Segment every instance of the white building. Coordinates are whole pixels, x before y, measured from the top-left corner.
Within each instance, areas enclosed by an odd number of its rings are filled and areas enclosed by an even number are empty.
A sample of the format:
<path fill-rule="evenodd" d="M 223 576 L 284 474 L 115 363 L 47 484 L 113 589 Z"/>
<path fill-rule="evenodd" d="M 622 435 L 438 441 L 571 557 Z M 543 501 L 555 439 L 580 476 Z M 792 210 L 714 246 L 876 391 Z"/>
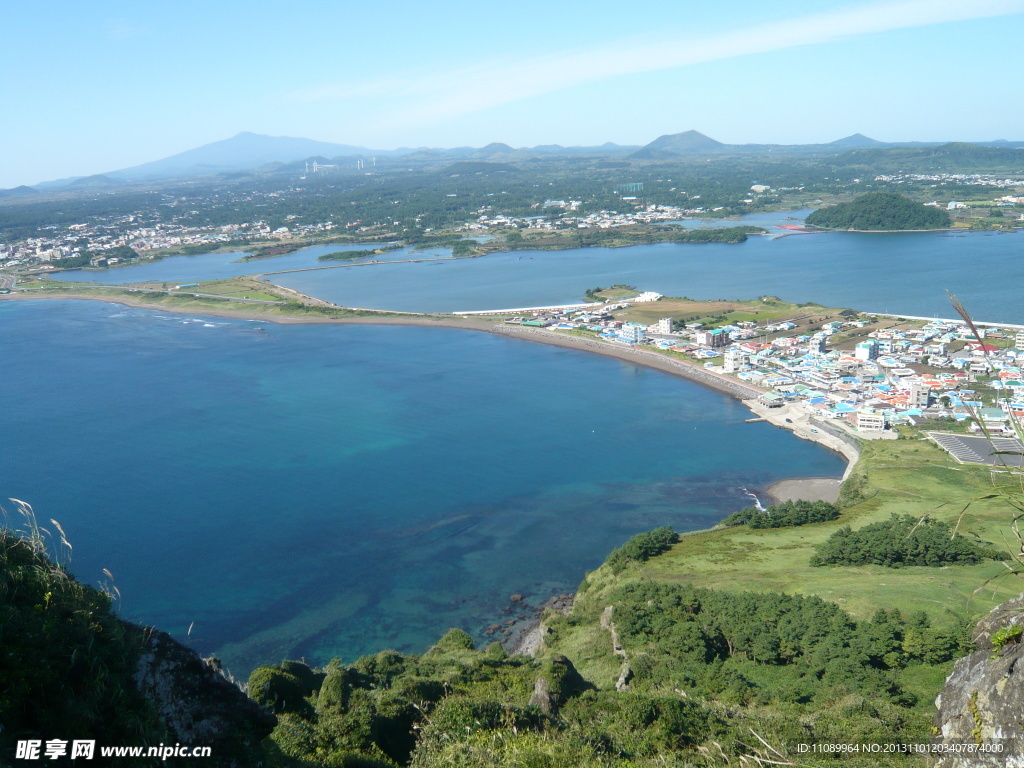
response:
<path fill-rule="evenodd" d="M 672 318 L 663 318 L 658 320 L 658 332 L 661 334 L 670 334 L 672 331 Z"/>
<path fill-rule="evenodd" d="M 858 411 L 856 415 L 856 425 L 859 430 L 870 431 L 883 431 L 885 428 L 885 419 L 882 414 L 871 411 Z"/>
<path fill-rule="evenodd" d="M 732 373 L 748 369 L 750 367 L 748 363 L 748 355 L 737 347 L 730 347 L 724 351 L 723 356 L 724 360 L 723 365 L 723 371 L 726 373 Z"/>
<path fill-rule="evenodd" d="M 640 343 L 645 337 L 645 327 L 634 323 L 625 323 L 618 332 L 618 336 L 623 340 L 632 343 Z"/>
<path fill-rule="evenodd" d="M 629 300 L 635 303 L 645 303 L 659 301 L 662 297 L 662 295 L 654 292 L 645 292 Z"/>
<path fill-rule="evenodd" d="M 877 343 L 873 340 L 869 340 L 856 344 L 855 349 L 855 359 L 862 361 L 877 360 L 879 352 Z"/>

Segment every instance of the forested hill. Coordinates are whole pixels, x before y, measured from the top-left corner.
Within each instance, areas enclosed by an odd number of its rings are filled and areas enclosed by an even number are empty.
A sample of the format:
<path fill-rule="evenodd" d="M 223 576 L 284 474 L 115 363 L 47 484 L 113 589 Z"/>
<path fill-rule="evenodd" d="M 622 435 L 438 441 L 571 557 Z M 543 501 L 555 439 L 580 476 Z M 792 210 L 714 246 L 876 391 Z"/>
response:
<path fill-rule="evenodd" d="M 943 229 L 950 226 L 950 219 L 947 213 L 939 209 L 918 203 L 894 193 L 884 192 L 871 192 L 858 197 L 850 203 L 843 203 L 816 210 L 806 218 L 808 226 L 829 229 L 874 231 Z"/>
<path fill-rule="evenodd" d="M 936 147 L 869 147 L 853 149 L 836 159 L 837 165 L 848 168 L 862 168 L 877 173 L 1019 173 L 1024 161 L 1024 152 L 1017 141 L 1007 146 L 984 146 L 963 142 L 953 142 Z"/>

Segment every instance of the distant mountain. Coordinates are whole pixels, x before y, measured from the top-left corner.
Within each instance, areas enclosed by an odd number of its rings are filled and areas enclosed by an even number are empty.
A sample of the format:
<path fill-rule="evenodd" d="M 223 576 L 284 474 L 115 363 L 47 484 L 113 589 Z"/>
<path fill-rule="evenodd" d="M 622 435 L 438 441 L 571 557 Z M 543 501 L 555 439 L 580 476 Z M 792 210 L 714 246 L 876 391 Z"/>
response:
<path fill-rule="evenodd" d="M 852 135 L 829 143 L 827 146 L 847 149 L 880 147 L 891 146 L 883 142 L 868 137 L 860 133 L 856 133 Z"/>
<path fill-rule="evenodd" d="M 985 146 L 962 142 L 954 142 L 936 146 L 916 144 L 911 146 L 886 145 L 881 148 L 851 149 L 836 158 L 836 164 L 880 171 L 907 173 L 951 173 L 971 171 L 996 173 L 1003 172 L 1018 174 L 1024 171 L 1024 151 L 1017 142 Z"/>
<path fill-rule="evenodd" d="M 725 144 L 695 130 L 663 135 L 643 147 L 605 143 L 599 146 L 565 146 L 551 144 L 517 148 L 498 142 L 479 147 L 428 148 L 424 147 L 383 150 L 290 137 L 274 137 L 247 132 L 149 163 L 93 176 L 65 178 L 0 192 L 3 198 L 61 188 L 85 189 L 111 187 L 120 183 L 217 175 L 224 179 L 239 178 L 239 174 L 291 174 L 303 171 L 305 161 L 345 166 L 344 158 L 376 158 L 380 167 L 400 157 L 402 163 L 426 165 L 459 161 L 528 162 L 546 159 L 569 158 L 613 163 L 733 154 L 817 154 L 841 157 L 843 162 L 851 165 L 912 160 L 922 167 L 950 168 L 978 158 L 990 162 L 993 168 L 1014 167 L 1024 142 L 998 141 L 945 144 L 926 142 L 885 143 L 858 133 L 824 144 L 792 145 L 768 144 Z M 982 158 L 977 152 L 989 152 Z"/>
<path fill-rule="evenodd" d="M 492 142 L 479 150 L 477 154 L 484 155 L 503 154 L 516 152 L 513 148 L 506 144 L 497 142 Z"/>
<path fill-rule="evenodd" d="M 70 183 L 67 187 L 74 188 L 98 188 L 119 186 L 124 182 L 103 174 L 97 174 L 90 176 L 77 178 Z"/>
<path fill-rule="evenodd" d="M 689 130 L 682 133 L 661 136 L 630 155 L 630 157 L 638 159 L 660 159 L 683 154 L 702 154 L 718 152 L 727 146 L 695 130 Z"/>
<path fill-rule="evenodd" d="M 859 133 L 825 144 L 790 145 L 774 144 L 725 144 L 694 130 L 690 130 L 682 133 L 662 136 L 628 156 L 633 159 L 648 160 L 669 159 L 683 155 L 736 154 L 750 154 L 770 152 L 797 153 L 821 153 L 864 148 L 879 148 L 893 146 L 870 138 Z"/>
<path fill-rule="evenodd" d="M 539 145 L 529 148 L 525 148 L 520 152 L 528 152 L 538 156 L 568 156 L 591 155 L 621 155 L 640 149 L 635 145 L 621 145 L 610 142 L 606 142 L 598 146 L 571 146 L 567 147 L 555 144 L 551 145 Z"/>
<path fill-rule="evenodd" d="M 4 190 L 0 190 L 0 197 L 17 197 L 39 193 L 36 189 L 25 185 L 20 185 L 20 186 Z"/>
<path fill-rule="evenodd" d="M 126 180 L 139 180 L 206 175 L 224 172 L 249 170 L 277 162 L 285 163 L 302 160 L 315 156 L 330 158 L 349 155 L 369 155 L 386 153 L 349 145 L 321 142 L 303 138 L 275 137 L 243 132 L 229 139 L 215 142 L 159 160 L 105 174 L 109 177 Z"/>

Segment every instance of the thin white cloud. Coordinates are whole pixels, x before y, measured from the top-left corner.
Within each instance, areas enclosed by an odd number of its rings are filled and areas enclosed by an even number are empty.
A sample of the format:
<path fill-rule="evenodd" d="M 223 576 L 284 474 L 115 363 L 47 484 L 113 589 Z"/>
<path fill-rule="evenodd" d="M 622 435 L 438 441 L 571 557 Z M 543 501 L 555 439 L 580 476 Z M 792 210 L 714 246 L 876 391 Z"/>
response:
<path fill-rule="evenodd" d="M 395 101 L 395 114 L 384 122 L 431 122 L 468 114 L 523 99 L 613 77 L 645 73 L 841 40 L 846 38 L 945 23 L 1024 13 L 1024 0 L 901 0 L 871 3 L 748 27 L 703 37 L 650 37 L 622 39 L 590 49 L 554 53 L 517 61 L 497 60 L 473 67 L 453 71 L 396 73 L 372 80 L 346 82 L 297 90 L 288 96 L 295 101 L 312 103 L 356 101 L 362 99 L 386 99 Z"/>

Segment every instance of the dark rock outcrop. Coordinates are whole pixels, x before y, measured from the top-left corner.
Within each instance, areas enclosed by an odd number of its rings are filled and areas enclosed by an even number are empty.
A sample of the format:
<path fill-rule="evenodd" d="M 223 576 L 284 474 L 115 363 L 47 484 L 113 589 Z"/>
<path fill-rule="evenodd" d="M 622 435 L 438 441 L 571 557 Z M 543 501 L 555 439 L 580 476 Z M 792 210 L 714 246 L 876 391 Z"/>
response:
<path fill-rule="evenodd" d="M 138 691 L 155 709 L 158 716 L 175 740 L 185 744 L 212 746 L 214 755 L 230 760 L 230 756 L 252 754 L 277 723 L 276 717 L 253 701 L 223 675 L 219 663 L 214 659 L 206 660 L 161 630 L 146 630 L 145 642 L 136 667 L 134 678 Z"/>
<path fill-rule="evenodd" d="M 538 707 L 546 714 L 552 714 L 571 697 L 575 696 L 592 687 L 579 673 L 568 658 L 560 654 L 556 654 L 545 662 L 536 681 L 529 704 Z"/>
<path fill-rule="evenodd" d="M 1024 645 L 1009 627 L 1024 627 L 1024 594 L 997 607 L 977 625 L 974 635 L 977 651 L 958 661 L 936 701 L 940 734 L 935 740 L 938 745 L 959 751 L 941 755 L 935 764 L 936 768 L 1024 768 Z M 969 749 L 984 749 L 993 751 L 971 753 Z"/>

